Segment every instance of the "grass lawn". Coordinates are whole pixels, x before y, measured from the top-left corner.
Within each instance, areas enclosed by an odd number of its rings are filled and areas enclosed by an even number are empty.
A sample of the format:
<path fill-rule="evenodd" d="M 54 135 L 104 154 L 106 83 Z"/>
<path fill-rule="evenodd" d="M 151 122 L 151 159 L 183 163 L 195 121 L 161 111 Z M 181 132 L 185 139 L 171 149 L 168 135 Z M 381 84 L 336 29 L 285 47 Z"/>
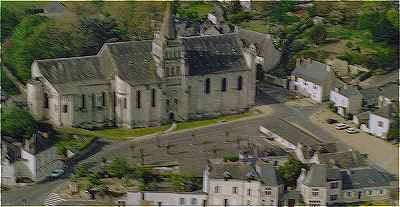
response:
<path fill-rule="evenodd" d="M 254 31 L 263 33 L 264 32 L 268 32 L 268 26 L 264 20 L 251 20 L 253 21 L 244 22 L 239 25 L 245 29 L 246 29 Z"/>
<path fill-rule="evenodd" d="M 58 131 L 68 134 L 74 134 L 83 136 L 96 137 L 94 136 L 108 138 L 116 140 L 125 140 L 133 137 L 137 137 L 156 133 L 164 131 L 168 129 L 172 125 L 168 124 L 158 127 L 152 127 L 131 129 L 121 128 L 117 128 L 96 130 L 90 131 L 92 130 L 87 130 L 79 128 L 59 128 Z M 222 121 L 230 121 L 235 120 L 253 115 L 251 112 L 247 112 L 241 114 L 227 115 L 212 119 L 202 120 L 189 121 L 185 122 L 177 123 L 177 127 L 175 131 L 200 127 L 214 124 L 218 123 Z"/>

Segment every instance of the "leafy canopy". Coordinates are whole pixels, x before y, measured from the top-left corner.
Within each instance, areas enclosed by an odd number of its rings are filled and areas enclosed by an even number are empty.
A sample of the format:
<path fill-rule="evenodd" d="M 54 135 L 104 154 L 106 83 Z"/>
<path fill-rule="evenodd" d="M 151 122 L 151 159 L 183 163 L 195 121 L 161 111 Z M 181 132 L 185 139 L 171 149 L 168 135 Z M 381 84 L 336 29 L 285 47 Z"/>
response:
<path fill-rule="evenodd" d="M 13 137 L 20 141 L 24 140 L 22 139 L 30 138 L 37 128 L 37 123 L 34 119 L 30 113 L 22 109 L 18 108 L 14 106 L 11 106 L 6 108 L 6 110 L 2 113 L 1 122 L 1 133 L 5 135 Z"/>

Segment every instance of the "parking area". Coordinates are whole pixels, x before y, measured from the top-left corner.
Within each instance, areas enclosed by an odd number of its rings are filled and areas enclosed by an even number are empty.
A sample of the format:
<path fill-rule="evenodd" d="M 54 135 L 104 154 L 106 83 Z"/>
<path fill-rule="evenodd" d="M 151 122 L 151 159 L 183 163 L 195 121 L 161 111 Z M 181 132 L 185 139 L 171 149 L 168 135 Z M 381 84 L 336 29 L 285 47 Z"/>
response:
<path fill-rule="evenodd" d="M 314 114 L 310 119 L 313 123 L 325 129 L 329 132 L 336 138 L 354 149 L 367 154 L 372 163 L 379 167 L 384 169 L 398 177 L 399 173 L 399 148 L 391 143 L 376 137 L 363 132 L 361 132 L 354 134 L 349 134 L 343 130 L 339 130 L 335 129 L 335 124 L 329 124 L 325 122 L 329 118 L 333 118 L 339 121 L 339 122 L 348 124 L 350 126 L 355 126 L 349 121 L 345 121 L 343 118 L 332 112 L 326 107 L 324 109 Z"/>

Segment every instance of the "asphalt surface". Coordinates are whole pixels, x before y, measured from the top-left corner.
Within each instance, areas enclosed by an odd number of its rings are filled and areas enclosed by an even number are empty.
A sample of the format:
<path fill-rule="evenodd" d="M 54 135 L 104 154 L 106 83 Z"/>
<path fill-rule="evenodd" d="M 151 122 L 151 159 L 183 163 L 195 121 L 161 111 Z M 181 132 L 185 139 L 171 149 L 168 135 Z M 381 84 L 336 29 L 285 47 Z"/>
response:
<path fill-rule="evenodd" d="M 280 153 L 281 151 L 267 142 L 265 140 L 258 131 L 259 126 L 264 122 L 276 119 L 283 119 L 293 123 L 317 136 L 326 142 L 337 141 L 330 134 L 320 127 L 307 120 L 314 113 L 320 109 L 315 106 L 295 107 L 285 104 L 287 92 L 283 89 L 271 87 L 261 87 L 257 92 L 257 100 L 258 105 L 262 105 L 266 104 L 272 109 L 273 113 L 268 115 L 215 125 L 186 131 L 176 132 L 156 137 L 150 136 L 134 139 L 127 141 L 113 143 L 106 145 L 98 152 L 82 161 L 95 166 L 101 162 L 103 157 L 110 159 L 117 157 L 123 157 L 133 164 L 154 164 L 172 161 L 178 161 L 180 166 L 182 166 L 180 170 L 186 174 L 200 176 L 204 166 L 209 158 L 229 156 L 237 155 L 239 151 L 253 146 L 262 147 L 267 151 L 273 153 Z M 59 179 L 29 186 L 17 188 L 2 192 L 2 205 L 42 205 L 48 194 L 67 181 L 70 174 L 71 168 L 64 177 Z"/>

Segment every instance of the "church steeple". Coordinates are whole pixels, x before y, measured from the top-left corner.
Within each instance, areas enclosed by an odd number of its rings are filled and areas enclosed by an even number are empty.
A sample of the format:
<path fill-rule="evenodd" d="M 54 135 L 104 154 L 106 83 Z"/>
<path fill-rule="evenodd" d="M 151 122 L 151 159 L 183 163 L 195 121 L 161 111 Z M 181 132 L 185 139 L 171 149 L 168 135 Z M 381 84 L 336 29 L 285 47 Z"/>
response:
<path fill-rule="evenodd" d="M 161 29 L 160 34 L 162 37 L 163 38 L 168 39 L 166 40 L 176 39 L 176 35 L 175 18 L 175 10 L 173 4 L 172 6 L 172 2 L 167 2 L 166 5 L 166 9 L 164 13 L 163 21 Z"/>

